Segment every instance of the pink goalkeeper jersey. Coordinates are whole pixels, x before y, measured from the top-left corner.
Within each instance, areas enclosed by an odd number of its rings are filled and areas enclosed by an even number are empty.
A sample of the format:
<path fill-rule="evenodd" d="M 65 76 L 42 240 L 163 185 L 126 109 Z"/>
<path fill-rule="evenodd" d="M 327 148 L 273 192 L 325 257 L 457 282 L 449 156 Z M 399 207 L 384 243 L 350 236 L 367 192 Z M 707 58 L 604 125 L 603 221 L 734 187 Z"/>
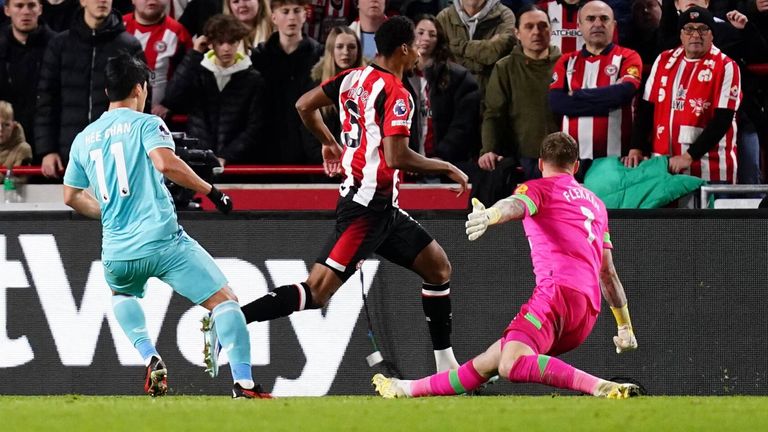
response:
<path fill-rule="evenodd" d="M 511 197 L 525 203 L 526 215 L 523 221 L 524 228 L 530 244 L 532 261 L 536 278 L 537 290 L 546 292 L 553 289 L 553 283 L 573 289 L 583 293 L 588 297 L 595 311 L 600 311 L 601 293 L 599 282 L 599 272 L 602 261 L 603 248 L 611 248 L 606 207 L 592 192 L 582 187 L 571 175 L 561 175 L 528 181 L 517 188 Z"/>

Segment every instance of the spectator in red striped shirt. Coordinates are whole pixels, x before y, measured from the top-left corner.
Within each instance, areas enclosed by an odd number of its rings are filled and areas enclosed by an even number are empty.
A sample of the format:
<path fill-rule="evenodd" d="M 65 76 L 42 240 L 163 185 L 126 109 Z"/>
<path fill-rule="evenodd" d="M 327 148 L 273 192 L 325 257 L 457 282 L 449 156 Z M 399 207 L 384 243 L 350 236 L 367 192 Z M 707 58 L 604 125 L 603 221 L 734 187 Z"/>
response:
<path fill-rule="evenodd" d="M 646 153 L 669 155 L 669 170 L 674 173 L 687 173 L 708 181 L 722 183 L 736 183 L 735 115 L 742 98 L 739 66 L 712 44 L 715 21 L 711 13 L 706 9 L 695 6 L 688 9 L 680 15 L 679 24 L 681 46 L 664 52 L 657 58 L 645 87 L 643 100 L 639 103 L 632 145 L 633 149 L 643 149 Z"/>
<path fill-rule="evenodd" d="M 150 84 L 152 92 L 151 113 L 165 118 L 168 112 L 167 108 L 161 103 L 165 95 L 166 88 L 175 68 L 182 60 L 187 50 L 192 48 L 192 39 L 186 29 L 176 20 L 165 14 L 169 0 L 133 0 L 134 12 L 123 16 L 123 21 L 127 32 L 137 38 L 141 44 L 147 60 L 147 66 L 154 72 L 150 80 Z"/>
<path fill-rule="evenodd" d="M 581 8 L 579 15 L 579 27 L 584 36 L 585 44 L 581 50 L 563 55 L 555 65 L 549 96 L 550 106 L 555 114 L 563 115 L 562 130 L 575 138 L 579 144 L 581 165 L 575 178 L 581 182 L 593 159 L 610 156 L 620 156 L 629 149 L 632 126 L 632 101 L 640 85 L 642 62 L 638 52 L 613 44 L 615 22 L 612 9 L 604 2 L 595 0 L 589 2 Z M 626 166 L 636 166 L 642 158 L 642 153 L 635 151 L 625 158 Z"/>

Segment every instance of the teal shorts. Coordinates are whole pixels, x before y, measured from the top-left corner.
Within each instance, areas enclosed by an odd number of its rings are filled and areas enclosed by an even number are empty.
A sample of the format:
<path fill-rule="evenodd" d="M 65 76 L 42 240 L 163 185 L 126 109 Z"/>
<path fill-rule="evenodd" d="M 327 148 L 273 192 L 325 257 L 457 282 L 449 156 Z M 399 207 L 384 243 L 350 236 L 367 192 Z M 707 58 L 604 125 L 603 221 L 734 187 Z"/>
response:
<path fill-rule="evenodd" d="M 156 277 L 171 286 L 173 290 L 196 304 L 200 304 L 209 298 L 227 284 L 227 279 L 218 267 L 209 253 L 193 239 L 184 232 L 180 230 L 165 250 L 147 257 L 133 260 L 103 260 L 105 278 L 111 289 L 118 293 L 143 298 L 145 294 L 147 282 L 150 277 Z"/>

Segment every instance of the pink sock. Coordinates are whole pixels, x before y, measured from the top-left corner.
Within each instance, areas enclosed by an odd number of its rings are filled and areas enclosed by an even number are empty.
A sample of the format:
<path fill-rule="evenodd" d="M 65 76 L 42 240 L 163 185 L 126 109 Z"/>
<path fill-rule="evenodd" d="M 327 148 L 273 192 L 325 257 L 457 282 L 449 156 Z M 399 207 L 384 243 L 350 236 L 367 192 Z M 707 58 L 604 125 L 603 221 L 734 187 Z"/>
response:
<path fill-rule="evenodd" d="M 416 380 L 411 383 L 411 396 L 415 397 L 439 395 L 453 395 L 462 394 L 475 389 L 487 381 L 487 379 L 480 375 L 473 365 L 472 359 L 464 364 L 457 370 L 450 370 L 441 372 L 431 376 Z"/>
<path fill-rule="evenodd" d="M 554 357 L 550 357 L 545 355 L 529 355 L 518 358 L 510 371 L 509 380 L 515 382 L 527 382 L 540 383 L 560 388 L 574 390 L 588 394 L 592 394 L 599 382 L 599 378 L 595 377 L 580 370 Z"/>

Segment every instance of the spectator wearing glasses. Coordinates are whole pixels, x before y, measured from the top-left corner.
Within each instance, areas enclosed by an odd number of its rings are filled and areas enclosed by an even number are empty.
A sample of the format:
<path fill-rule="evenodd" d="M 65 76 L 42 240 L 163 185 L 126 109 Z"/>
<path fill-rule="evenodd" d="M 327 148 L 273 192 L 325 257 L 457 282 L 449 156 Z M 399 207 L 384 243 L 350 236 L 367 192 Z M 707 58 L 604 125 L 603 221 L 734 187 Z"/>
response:
<path fill-rule="evenodd" d="M 643 149 L 644 153 L 669 155 L 669 170 L 674 173 L 686 173 L 711 182 L 724 183 L 736 183 L 736 127 L 735 114 L 738 109 L 742 98 L 739 67 L 734 61 L 713 45 L 715 21 L 711 13 L 706 9 L 694 5 L 681 14 L 679 20 L 679 37 L 682 45 L 674 49 L 665 51 L 657 57 L 638 107 L 632 142 L 633 149 Z"/>

